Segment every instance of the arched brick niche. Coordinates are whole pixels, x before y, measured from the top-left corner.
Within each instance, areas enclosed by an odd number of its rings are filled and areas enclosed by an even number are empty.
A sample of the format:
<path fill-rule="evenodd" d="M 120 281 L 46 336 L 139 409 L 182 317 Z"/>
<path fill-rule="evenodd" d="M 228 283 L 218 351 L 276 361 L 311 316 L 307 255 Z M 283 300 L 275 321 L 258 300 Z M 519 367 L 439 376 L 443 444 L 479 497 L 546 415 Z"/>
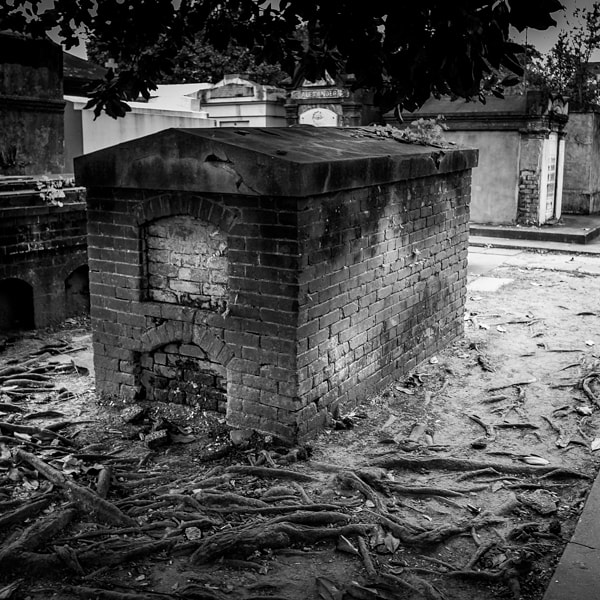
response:
<path fill-rule="evenodd" d="M 211 410 L 226 413 L 227 380 L 225 367 L 217 362 L 211 361 L 206 352 L 196 345 L 173 342 L 150 352 L 143 353 L 140 357 L 140 383 L 144 391 L 143 396 L 149 400 L 178 403 L 198 407 L 204 410 Z"/>
<path fill-rule="evenodd" d="M 31 329 L 35 327 L 34 318 L 33 287 L 21 279 L 10 278 L 0 280 L 0 330 L 21 329 Z"/>
<path fill-rule="evenodd" d="M 159 218 L 145 225 L 142 230 L 145 249 L 146 299 L 152 301 L 163 302 L 222 312 L 226 311 L 228 299 L 228 281 L 227 234 L 213 225 L 200 219 L 182 215 Z"/>
<path fill-rule="evenodd" d="M 65 312 L 66 316 L 80 315 L 83 314 L 89 315 L 90 309 L 89 270 L 88 265 L 80 265 L 69 274 L 64 280 L 65 296 Z"/>
<path fill-rule="evenodd" d="M 233 355 L 224 342 L 205 327 L 191 327 L 187 324 L 170 322 L 152 329 L 144 334 L 141 339 L 141 352 L 139 352 L 139 383 L 144 399 L 196 406 L 205 410 L 226 411 L 227 393 L 227 366 Z"/>

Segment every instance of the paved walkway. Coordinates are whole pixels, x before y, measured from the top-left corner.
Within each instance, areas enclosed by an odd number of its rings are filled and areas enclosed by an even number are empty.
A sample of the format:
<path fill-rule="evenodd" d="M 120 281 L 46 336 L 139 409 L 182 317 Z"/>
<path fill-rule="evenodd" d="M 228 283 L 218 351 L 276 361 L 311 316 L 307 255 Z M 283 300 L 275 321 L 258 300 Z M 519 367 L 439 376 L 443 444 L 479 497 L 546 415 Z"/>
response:
<path fill-rule="evenodd" d="M 525 269 L 540 269 L 571 272 L 592 276 L 600 276 L 600 239 L 585 245 L 544 241 L 520 240 L 472 236 L 470 240 L 468 273 L 469 277 L 468 291 L 485 291 L 492 292 L 509 280 L 492 276 L 494 270 L 501 266 L 513 266 Z M 600 474 L 594 482 L 572 538 L 567 544 L 542 600 L 600 600 Z M 597 304 L 600 308 L 600 297 Z"/>

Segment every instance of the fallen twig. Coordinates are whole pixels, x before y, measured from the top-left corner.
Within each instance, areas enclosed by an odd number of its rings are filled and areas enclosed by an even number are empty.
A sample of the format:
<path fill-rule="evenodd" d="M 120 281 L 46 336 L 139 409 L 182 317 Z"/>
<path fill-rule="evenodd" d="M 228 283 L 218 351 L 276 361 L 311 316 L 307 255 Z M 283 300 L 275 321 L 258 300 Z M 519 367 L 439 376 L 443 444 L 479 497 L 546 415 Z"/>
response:
<path fill-rule="evenodd" d="M 486 389 L 487 392 L 492 392 L 497 391 L 511 387 L 518 386 L 533 384 L 537 381 L 534 377 L 526 380 L 518 380 L 513 382 L 509 382 L 501 385 L 491 387 Z"/>

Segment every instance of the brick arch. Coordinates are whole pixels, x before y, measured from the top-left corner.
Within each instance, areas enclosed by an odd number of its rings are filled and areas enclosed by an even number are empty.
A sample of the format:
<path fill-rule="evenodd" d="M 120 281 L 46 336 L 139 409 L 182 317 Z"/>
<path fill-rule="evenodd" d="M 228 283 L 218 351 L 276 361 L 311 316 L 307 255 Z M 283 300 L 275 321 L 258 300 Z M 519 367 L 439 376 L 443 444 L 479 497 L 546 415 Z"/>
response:
<path fill-rule="evenodd" d="M 8 279 L 15 280 L 13 279 L 21 280 L 31 286 L 35 290 L 41 283 L 38 273 L 31 269 L 26 270 L 22 269 L 9 269 L 0 275 L 0 282 Z"/>
<path fill-rule="evenodd" d="M 58 275 L 59 279 L 63 281 L 67 278 L 76 270 L 84 266 L 88 266 L 87 256 L 82 255 L 80 256 L 75 256 L 71 258 L 64 264 L 60 268 Z"/>
<path fill-rule="evenodd" d="M 233 357 L 233 353 L 226 343 L 211 332 L 207 327 L 195 326 L 178 321 L 170 321 L 149 330 L 141 336 L 140 341 L 139 352 L 151 352 L 159 348 L 172 343 L 183 343 L 194 344 L 201 348 L 208 355 L 210 359 L 226 367 Z"/>
<path fill-rule="evenodd" d="M 142 203 L 136 211 L 136 220 L 138 227 L 161 218 L 180 215 L 190 216 L 211 224 L 223 231 L 229 233 L 239 217 L 239 212 L 222 206 L 209 198 L 201 196 L 179 193 L 181 194 L 164 194 L 150 198 Z"/>

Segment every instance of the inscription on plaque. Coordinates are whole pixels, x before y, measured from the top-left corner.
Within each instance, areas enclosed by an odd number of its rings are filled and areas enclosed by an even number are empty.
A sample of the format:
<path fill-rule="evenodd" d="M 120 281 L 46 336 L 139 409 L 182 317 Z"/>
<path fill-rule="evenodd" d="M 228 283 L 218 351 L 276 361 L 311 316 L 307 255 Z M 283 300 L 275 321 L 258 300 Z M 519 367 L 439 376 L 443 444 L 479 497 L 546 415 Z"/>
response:
<path fill-rule="evenodd" d="M 328 88 L 324 89 L 307 89 L 293 90 L 291 93 L 291 98 L 299 100 L 304 99 L 319 99 L 342 98 L 349 97 L 349 90 L 337 88 Z"/>

